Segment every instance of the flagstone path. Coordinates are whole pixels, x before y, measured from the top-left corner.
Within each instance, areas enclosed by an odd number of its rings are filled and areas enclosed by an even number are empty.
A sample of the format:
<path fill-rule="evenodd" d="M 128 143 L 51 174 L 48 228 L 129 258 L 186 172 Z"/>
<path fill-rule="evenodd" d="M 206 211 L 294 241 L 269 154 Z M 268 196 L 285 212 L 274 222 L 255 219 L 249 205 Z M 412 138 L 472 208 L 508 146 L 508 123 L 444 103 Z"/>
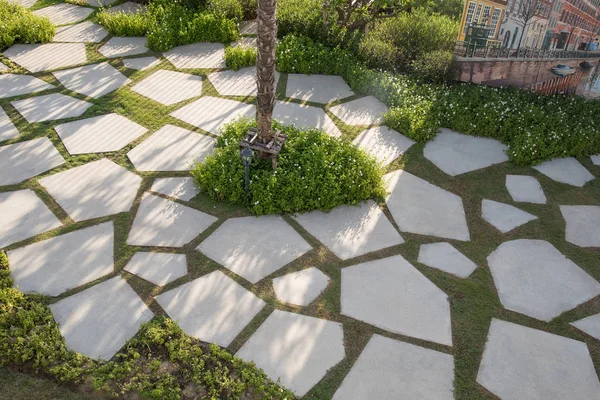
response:
<path fill-rule="evenodd" d="M 55 44 L 15 45 L 3 52 L 5 72 L 0 71 L 0 249 L 6 249 L 15 283 L 21 290 L 49 295 L 50 307 L 69 348 L 94 358 L 111 359 L 143 323 L 162 310 L 193 337 L 227 347 L 243 359 L 254 362 L 268 374 L 301 397 L 336 372 L 328 397 L 340 400 L 420 398 L 454 399 L 456 358 L 469 347 L 461 339 L 465 326 L 457 319 L 451 303 L 471 294 L 447 289 L 450 280 L 494 287 L 500 318 L 490 318 L 486 346 L 474 352 L 479 369 L 472 382 L 503 400 L 598 399 L 600 384 L 586 341 L 600 339 L 599 282 L 577 264 L 590 257 L 580 253 L 600 246 L 600 205 L 561 200 L 558 208 L 548 184 L 575 190 L 590 184 L 598 174 L 574 158 L 557 159 L 495 180 L 498 197 L 482 198 L 464 177 L 491 172 L 508 161 L 503 143 L 443 129 L 435 139 L 424 146 L 381 124 L 387 107 L 373 96 L 357 96 L 339 76 L 277 74 L 281 93 L 273 117 L 282 123 L 321 129 L 332 136 L 348 138 L 387 168 L 388 197 L 382 205 L 370 200 L 357 205 L 290 216 L 249 216 L 241 210 L 220 218 L 216 205 L 203 198 L 188 171 L 213 151 L 222 126 L 240 117 L 255 117 L 255 69 L 224 70 L 224 44 L 200 43 L 177 47 L 163 54 L 148 52 L 145 38 L 113 38 L 99 25 L 86 21 L 57 29 Z M 83 20 L 95 9 L 60 3 L 37 11 L 62 24 Z M 523 231 L 545 223 L 550 212 L 564 219 L 564 231 L 551 233 L 553 241 L 533 239 Z M 581 338 L 577 340 L 525 326 L 527 319 L 549 321 L 561 317 L 562 333 Z M 486 250 L 487 263 L 474 258 L 473 248 L 487 226 L 495 244 Z M 133 97 L 143 110 L 129 114 L 120 99 Z M 108 11 L 139 12 L 140 6 L 126 2 Z M 373 333 L 357 345 L 352 342 L 355 328 Z M 129 279 L 138 279 L 153 289 L 144 297 Z M 446 182 L 464 182 L 461 192 L 446 191 Z M 411 169 L 410 159 L 422 157 L 427 169 Z M 242 24 L 243 34 L 255 34 L 255 20 Z M 88 65 L 85 43 L 92 43 L 95 62 Z M 88 0 L 91 7 L 110 6 L 114 0 Z M 144 120 L 144 113 L 160 113 L 159 124 Z M 192 265 L 200 257 L 205 261 L 200 271 Z M 588 166 L 600 163 L 597 155 Z M 328 268 L 333 259 L 340 267 Z M 8 60 L 31 73 L 15 68 Z"/>

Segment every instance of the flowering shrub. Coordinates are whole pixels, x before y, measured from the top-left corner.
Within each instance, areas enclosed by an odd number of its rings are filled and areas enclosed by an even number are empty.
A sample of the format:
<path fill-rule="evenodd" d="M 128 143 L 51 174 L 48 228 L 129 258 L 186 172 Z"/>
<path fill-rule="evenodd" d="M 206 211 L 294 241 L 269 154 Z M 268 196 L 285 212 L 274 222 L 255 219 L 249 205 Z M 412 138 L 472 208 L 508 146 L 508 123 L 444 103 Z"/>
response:
<path fill-rule="evenodd" d="M 239 34 L 236 22 L 221 15 L 216 15 L 211 12 L 197 12 L 169 0 L 154 0 L 148 7 L 147 12 L 133 15 L 120 13 L 112 14 L 101 12 L 98 17 L 98 21 L 103 25 L 113 34 L 119 36 L 148 36 L 148 46 L 151 50 L 163 52 L 180 45 L 202 42 L 221 42 L 226 43 L 239 39 Z"/>
<path fill-rule="evenodd" d="M 218 139 L 215 152 L 192 170 L 192 175 L 201 188 L 213 198 L 218 200 L 247 205 L 258 215 L 286 212 L 300 212 L 316 210 L 328 210 L 342 204 L 355 204 L 366 199 L 383 197 L 385 192 L 382 176 L 383 172 L 376 160 L 349 142 L 335 138 L 315 129 L 301 130 L 288 126 L 279 126 L 283 133 L 288 134 L 288 139 L 278 159 L 277 169 L 273 171 L 270 160 L 255 159 L 251 169 L 250 197 L 246 197 L 244 189 L 244 167 L 239 156 L 239 142 L 250 127 L 256 126 L 255 122 L 243 120 L 227 126 Z"/>
<path fill-rule="evenodd" d="M 34 14 L 29 10 L 24 7 L 12 2 L 8 2 L 5 0 L 0 0 L 0 50 L 10 47 L 14 43 L 46 43 L 51 42 L 55 34 L 55 25 L 46 17 L 42 17 Z"/>
<path fill-rule="evenodd" d="M 280 72 L 291 72 L 341 75 L 356 93 L 374 95 L 392 108 L 386 116 L 386 124 L 418 141 L 427 141 L 434 137 L 439 127 L 444 127 L 466 134 L 495 138 L 508 145 L 508 156 L 517 165 L 534 165 L 554 157 L 587 156 L 600 153 L 600 100 L 587 100 L 578 97 L 546 96 L 514 88 L 495 88 L 469 84 L 449 85 L 424 83 L 412 77 L 387 72 L 372 70 L 350 53 L 339 48 L 330 49 L 310 39 L 291 35 L 282 40 L 277 49 L 277 64 Z"/>
<path fill-rule="evenodd" d="M 236 47 L 227 47 L 225 50 L 225 60 L 227 68 L 234 70 L 239 70 L 240 68 L 252 66 L 256 65 L 257 52 L 255 48 L 251 47 L 238 46 Z"/>
<path fill-rule="evenodd" d="M 242 5 L 239 0 L 207 0 L 207 9 L 215 15 L 225 18 L 233 20 L 237 22 L 242 21 L 244 14 L 244 10 Z"/>

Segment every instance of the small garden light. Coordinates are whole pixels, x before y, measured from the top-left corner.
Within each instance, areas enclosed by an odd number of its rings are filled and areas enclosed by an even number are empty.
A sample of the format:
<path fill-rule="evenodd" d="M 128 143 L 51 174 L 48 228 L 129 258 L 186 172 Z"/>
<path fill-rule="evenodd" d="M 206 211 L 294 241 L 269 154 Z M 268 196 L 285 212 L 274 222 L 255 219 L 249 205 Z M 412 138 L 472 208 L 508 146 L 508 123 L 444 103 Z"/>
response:
<path fill-rule="evenodd" d="M 249 169 L 252 163 L 254 153 L 251 149 L 247 147 L 243 147 L 240 152 L 240 154 L 243 164 L 245 168 L 245 191 L 247 196 L 249 197 Z"/>

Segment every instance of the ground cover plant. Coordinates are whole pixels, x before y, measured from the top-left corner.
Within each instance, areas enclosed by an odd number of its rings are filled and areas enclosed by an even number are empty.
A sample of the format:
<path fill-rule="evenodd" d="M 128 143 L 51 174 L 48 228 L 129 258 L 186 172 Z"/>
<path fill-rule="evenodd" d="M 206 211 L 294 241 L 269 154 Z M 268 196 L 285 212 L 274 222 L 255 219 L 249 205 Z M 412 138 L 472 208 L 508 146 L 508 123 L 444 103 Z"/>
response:
<path fill-rule="evenodd" d="M 462 84 L 451 85 L 426 83 L 414 77 L 371 69 L 350 52 L 338 47 L 332 49 L 308 38 L 291 35 L 282 40 L 277 49 L 277 61 L 280 72 L 292 73 L 341 75 L 356 93 L 374 95 L 392 108 L 386 116 L 386 125 L 418 141 L 427 141 L 434 137 L 442 126 L 462 133 L 498 139 L 509 146 L 508 154 L 512 162 L 519 165 L 534 165 L 554 157 L 587 156 L 600 153 L 600 100 L 584 100 L 578 97 L 546 96 L 513 88 L 494 88 L 476 85 Z"/>
<path fill-rule="evenodd" d="M 246 196 L 244 189 L 244 167 L 239 161 L 239 143 L 249 128 L 257 126 L 254 122 L 240 121 L 227 127 L 217 141 L 217 150 L 202 163 L 196 165 L 192 173 L 200 187 L 214 199 L 249 206 L 256 215 L 278 213 L 311 211 L 316 209 L 327 210 L 343 204 L 355 204 L 363 200 L 383 197 L 385 193 L 382 177 L 382 172 L 374 158 L 357 148 L 349 142 L 333 138 L 322 132 L 314 129 L 301 130 L 287 126 L 277 126 L 284 134 L 288 134 L 288 140 L 278 159 L 277 169 L 273 171 L 270 160 L 255 159 L 251 169 L 250 197 Z"/>
<path fill-rule="evenodd" d="M 154 0 L 149 4 L 146 12 L 135 14 L 114 13 L 102 12 L 98 15 L 98 22 L 114 35 L 119 36 L 147 36 L 148 40 L 147 44 L 149 48 L 155 51 L 167 51 L 177 46 L 199 42 L 218 42 L 227 43 L 237 40 L 239 36 L 237 25 L 235 21 L 224 16 L 219 8 L 217 14 L 210 11 L 190 9 L 181 4 L 167 0 Z"/>
<path fill-rule="evenodd" d="M 0 50 L 3 50 L 15 43 L 47 43 L 51 41 L 55 34 L 55 26 L 48 18 L 35 15 L 29 10 L 18 4 L 4 0 L 0 0 Z"/>
<path fill-rule="evenodd" d="M 163 317 L 158 317 L 143 325 L 137 335 L 128 341 L 122 350 L 112 361 L 102 362 L 93 360 L 67 349 L 64 341 L 49 309 L 41 296 L 27 296 L 14 287 L 8 268 L 8 260 L 4 252 L 0 252 L 0 365 L 10 365 L 15 369 L 25 365 L 34 372 L 47 374 L 65 383 L 91 383 L 91 388 L 102 391 L 111 396 L 138 394 L 144 398 L 160 400 L 177 400 L 183 396 L 210 399 L 237 399 L 246 397 L 272 399 L 293 399 L 293 394 L 271 381 L 251 364 L 240 360 L 218 346 L 205 344 L 186 335 L 173 320 Z"/>

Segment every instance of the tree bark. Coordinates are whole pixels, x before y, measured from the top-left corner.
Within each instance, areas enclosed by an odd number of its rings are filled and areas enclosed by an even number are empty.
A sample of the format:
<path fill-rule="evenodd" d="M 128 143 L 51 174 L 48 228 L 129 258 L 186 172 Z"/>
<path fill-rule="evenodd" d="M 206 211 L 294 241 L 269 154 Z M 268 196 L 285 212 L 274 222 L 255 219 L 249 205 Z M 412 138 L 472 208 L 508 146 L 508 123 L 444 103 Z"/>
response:
<path fill-rule="evenodd" d="M 257 106 L 257 118 L 259 133 L 259 137 L 263 143 L 268 143 L 274 135 L 272 123 L 272 118 L 275 101 L 275 51 L 277 31 L 276 16 L 276 12 L 277 0 L 258 0 L 258 20 L 257 43 L 257 87 L 258 91 Z"/>

